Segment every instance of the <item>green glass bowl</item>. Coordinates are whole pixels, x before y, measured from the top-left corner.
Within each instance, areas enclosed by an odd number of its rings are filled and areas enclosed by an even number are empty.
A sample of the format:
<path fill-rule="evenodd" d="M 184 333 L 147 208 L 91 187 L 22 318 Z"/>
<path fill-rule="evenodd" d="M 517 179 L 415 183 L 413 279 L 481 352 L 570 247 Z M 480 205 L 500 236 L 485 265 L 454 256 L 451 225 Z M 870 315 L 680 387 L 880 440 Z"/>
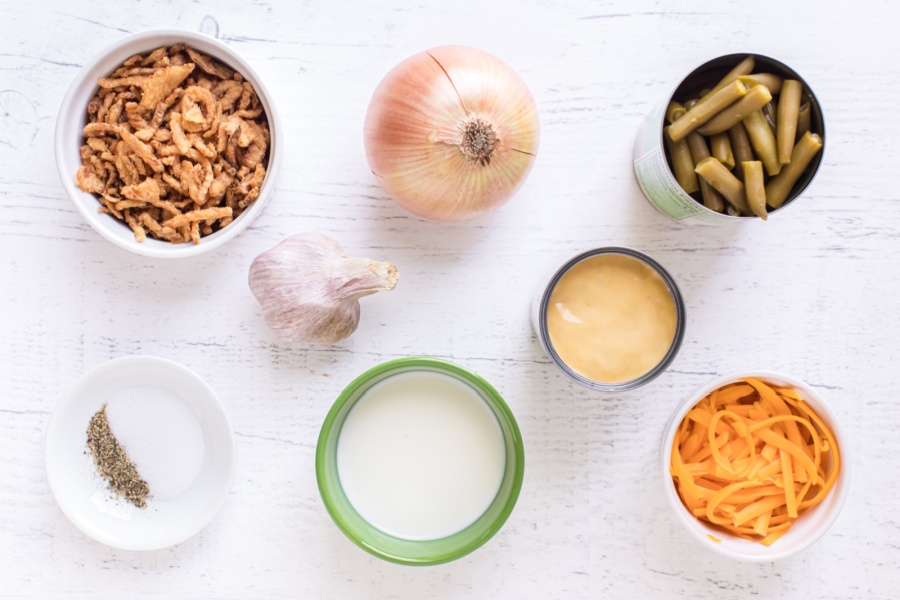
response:
<path fill-rule="evenodd" d="M 353 381 L 343 390 L 326 417 L 318 440 L 316 458 L 316 471 L 319 490 L 324 503 L 333 520 L 348 538 L 361 548 L 382 559 L 401 564 L 422 566 L 439 564 L 455 560 L 477 549 L 489 540 L 503 525 L 512 511 L 519 495 L 524 474 L 524 450 L 519 428 L 511 411 L 497 391 L 486 381 L 470 371 L 448 361 L 426 357 L 410 357 L 388 361 L 368 370 Z M 340 432 L 346 418 L 355 404 L 369 388 L 390 376 L 411 371 L 430 371 L 452 376 L 475 389 L 497 418 L 505 442 L 506 460 L 504 475 L 497 495 L 484 513 L 468 527 L 450 536 L 432 540 L 411 540 L 394 537 L 372 526 L 359 515 L 346 497 L 338 475 L 337 462 L 337 448 Z"/>

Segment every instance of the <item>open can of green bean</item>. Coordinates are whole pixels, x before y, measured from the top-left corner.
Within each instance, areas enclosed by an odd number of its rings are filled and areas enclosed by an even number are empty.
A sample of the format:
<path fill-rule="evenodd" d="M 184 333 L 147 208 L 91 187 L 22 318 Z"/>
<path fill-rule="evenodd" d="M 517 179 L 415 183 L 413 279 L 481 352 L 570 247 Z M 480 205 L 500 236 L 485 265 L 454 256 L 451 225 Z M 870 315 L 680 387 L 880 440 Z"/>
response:
<path fill-rule="evenodd" d="M 761 54 L 728 54 L 707 62 L 690 72 L 667 98 L 650 113 L 639 130 L 634 144 L 633 161 L 635 176 L 646 198 L 659 212 L 676 221 L 717 223 L 734 222 L 757 217 L 764 219 L 791 204 L 804 192 L 815 176 L 823 159 L 825 126 L 820 103 L 806 81 L 784 63 Z"/>

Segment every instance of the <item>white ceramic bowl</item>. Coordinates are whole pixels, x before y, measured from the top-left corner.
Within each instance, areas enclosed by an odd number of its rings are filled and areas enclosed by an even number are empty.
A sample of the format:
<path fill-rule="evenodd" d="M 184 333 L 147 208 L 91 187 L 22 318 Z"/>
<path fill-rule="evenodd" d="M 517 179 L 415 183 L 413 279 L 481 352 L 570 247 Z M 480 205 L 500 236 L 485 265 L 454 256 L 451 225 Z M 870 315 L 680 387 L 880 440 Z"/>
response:
<path fill-rule="evenodd" d="M 214 392 L 200 377 L 185 367 L 166 359 L 149 356 L 129 356 L 108 361 L 89 370 L 61 399 L 50 420 L 45 439 L 45 464 L 50 487 L 59 506 L 72 523 L 87 535 L 108 545 L 128 550 L 156 550 L 176 544 L 194 535 L 209 523 L 224 503 L 233 481 L 235 466 L 233 433 L 227 417 Z M 185 491 L 176 497 L 164 500 L 149 499 L 147 508 L 139 509 L 121 500 L 115 500 L 96 474 L 90 454 L 85 454 L 87 429 L 90 419 L 109 399 L 127 389 L 142 386 L 160 387 L 177 396 L 193 411 L 200 425 L 204 446 L 203 463 L 196 478 Z"/>
<path fill-rule="evenodd" d="M 177 258 L 197 255 L 221 246 L 244 230 L 262 211 L 273 191 L 282 156 L 283 140 L 281 122 L 268 91 L 253 68 L 231 48 L 216 39 L 197 32 L 178 30 L 153 30 L 127 36 L 104 49 L 88 60 L 71 85 L 61 105 L 55 133 L 55 154 L 59 174 L 66 191 L 86 221 L 101 235 L 118 246 L 141 255 L 159 258 Z M 230 224 L 214 234 L 202 237 L 199 244 L 186 243 L 174 244 L 148 237 L 138 244 L 129 226 L 110 215 L 96 212 L 100 205 L 95 196 L 78 188 L 75 182 L 76 171 L 81 164 L 80 148 L 83 144 L 83 129 L 87 119 L 86 105 L 96 92 L 98 79 L 107 76 L 132 55 L 147 52 L 162 46 L 170 46 L 178 43 L 184 43 L 216 59 L 238 71 L 254 87 L 267 115 L 271 138 L 267 173 L 256 202 Z"/>
<path fill-rule="evenodd" d="M 683 524 L 690 534 L 704 546 L 724 556 L 747 562 L 769 562 L 793 555 L 807 548 L 824 535 L 838 517 L 848 494 L 850 479 L 850 465 L 849 446 L 837 420 L 820 394 L 803 382 L 783 374 L 767 371 L 749 371 L 719 377 L 700 388 L 697 392 L 683 402 L 674 413 L 666 427 L 661 449 L 661 468 L 665 495 L 678 520 Z M 841 453 L 841 469 L 834 486 L 822 503 L 805 511 L 784 535 L 768 547 L 756 542 L 733 536 L 709 526 L 695 517 L 686 509 L 678 495 L 669 469 L 672 445 L 676 432 L 684 417 L 700 400 L 716 389 L 745 377 L 751 377 L 795 390 L 831 429 Z M 714 536 L 719 542 L 712 540 L 709 535 Z"/>

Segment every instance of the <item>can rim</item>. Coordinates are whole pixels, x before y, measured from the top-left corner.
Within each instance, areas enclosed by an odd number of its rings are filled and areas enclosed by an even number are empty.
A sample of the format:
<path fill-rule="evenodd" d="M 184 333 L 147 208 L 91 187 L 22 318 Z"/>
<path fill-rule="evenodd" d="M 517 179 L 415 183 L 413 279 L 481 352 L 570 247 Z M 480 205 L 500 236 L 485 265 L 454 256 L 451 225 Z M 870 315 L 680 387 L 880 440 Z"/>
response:
<path fill-rule="evenodd" d="M 686 326 L 686 314 L 684 302 L 679 286 L 670 272 L 651 256 L 633 248 L 621 246 L 608 246 L 585 251 L 566 261 L 554 274 L 542 293 L 538 317 L 538 334 L 551 359 L 562 371 L 581 385 L 598 391 L 609 392 L 622 392 L 632 390 L 651 382 L 664 372 L 675 358 L 683 342 Z M 547 321 L 547 314 L 551 295 L 561 278 L 573 267 L 586 259 L 604 254 L 617 254 L 629 256 L 638 260 L 650 267 L 662 278 L 672 296 L 676 310 L 676 331 L 671 344 L 666 354 L 654 368 L 639 377 L 628 381 L 616 383 L 606 383 L 593 380 L 577 373 L 562 360 L 551 343 Z"/>

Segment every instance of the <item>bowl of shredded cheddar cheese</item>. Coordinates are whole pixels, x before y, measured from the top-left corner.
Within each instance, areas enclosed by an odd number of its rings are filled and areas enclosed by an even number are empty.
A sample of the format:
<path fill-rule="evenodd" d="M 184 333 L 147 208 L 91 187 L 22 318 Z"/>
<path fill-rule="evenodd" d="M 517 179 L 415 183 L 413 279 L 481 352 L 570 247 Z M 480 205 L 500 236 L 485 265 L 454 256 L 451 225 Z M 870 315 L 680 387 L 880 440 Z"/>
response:
<path fill-rule="evenodd" d="M 723 376 L 706 384 L 680 405 L 669 422 L 662 442 L 661 461 L 666 496 L 676 516 L 692 536 L 717 553 L 742 561 L 764 562 L 783 558 L 802 551 L 820 538 L 837 519 L 849 489 L 850 472 L 847 446 L 835 416 L 818 391 L 800 380 L 776 372 L 754 371 Z"/>

